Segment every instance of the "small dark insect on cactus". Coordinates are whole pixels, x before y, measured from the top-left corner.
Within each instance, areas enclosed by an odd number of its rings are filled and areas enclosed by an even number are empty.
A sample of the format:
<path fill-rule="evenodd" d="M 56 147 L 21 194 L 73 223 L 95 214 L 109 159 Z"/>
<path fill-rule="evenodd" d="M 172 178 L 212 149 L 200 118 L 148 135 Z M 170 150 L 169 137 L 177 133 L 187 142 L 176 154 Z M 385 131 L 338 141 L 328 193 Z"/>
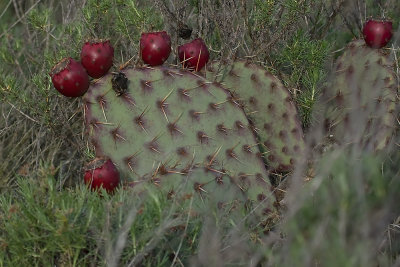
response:
<path fill-rule="evenodd" d="M 129 80 L 127 79 L 125 74 L 121 72 L 113 72 L 112 75 L 113 75 L 111 80 L 112 88 L 116 93 L 119 96 L 123 94 L 127 91 L 128 87 Z"/>

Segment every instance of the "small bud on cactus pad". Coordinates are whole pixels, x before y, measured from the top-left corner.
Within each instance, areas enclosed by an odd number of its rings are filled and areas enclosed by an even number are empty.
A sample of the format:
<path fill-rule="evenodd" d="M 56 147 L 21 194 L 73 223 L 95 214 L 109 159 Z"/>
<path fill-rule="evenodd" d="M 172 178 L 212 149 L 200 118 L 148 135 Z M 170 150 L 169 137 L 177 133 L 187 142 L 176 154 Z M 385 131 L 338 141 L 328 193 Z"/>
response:
<path fill-rule="evenodd" d="M 153 66 L 162 65 L 168 58 L 170 54 L 171 50 L 171 43 L 170 36 L 164 31 L 160 32 L 142 33 L 140 41 L 140 49 L 143 61 L 148 65 Z"/>
<path fill-rule="evenodd" d="M 363 31 L 364 40 L 369 47 L 376 48 L 381 48 L 387 45 L 387 44 L 390 40 L 392 37 L 393 32 L 392 27 L 392 22 L 383 20 L 384 21 L 370 19 L 364 24 Z"/>
<path fill-rule="evenodd" d="M 65 96 L 70 97 L 77 97 L 82 96 L 86 92 L 89 87 L 89 78 L 87 73 L 80 63 L 71 58 L 65 58 L 55 66 L 54 66 L 50 73 L 51 78 L 54 86 L 59 92 Z"/>
<path fill-rule="evenodd" d="M 189 43 L 187 43 L 178 47 L 178 52 L 179 58 L 182 63 L 184 67 L 187 67 L 196 71 L 200 70 L 205 66 L 209 59 L 209 52 L 207 47 L 202 39 L 198 38 Z"/>
<path fill-rule="evenodd" d="M 89 75 L 94 78 L 99 78 L 105 75 L 111 67 L 113 63 L 114 50 L 109 41 L 105 41 L 91 42 L 86 42 L 83 46 L 81 52 L 81 62 L 83 66 L 87 71 Z"/>
<path fill-rule="evenodd" d="M 110 159 L 102 158 L 97 158 L 86 165 L 84 179 L 85 183 L 93 190 L 97 190 L 101 187 L 105 189 L 108 193 L 112 193 L 117 186 L 119 185 L 120 177 L 119 173 L 112 161 Z"/>

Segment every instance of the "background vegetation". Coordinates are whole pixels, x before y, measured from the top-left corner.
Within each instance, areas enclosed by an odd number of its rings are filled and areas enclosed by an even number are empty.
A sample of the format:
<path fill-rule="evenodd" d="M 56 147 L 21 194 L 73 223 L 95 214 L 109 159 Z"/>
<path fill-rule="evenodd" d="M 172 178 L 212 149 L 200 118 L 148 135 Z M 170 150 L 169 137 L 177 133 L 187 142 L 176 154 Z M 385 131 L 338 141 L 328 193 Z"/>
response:
<path fill-rule="evenodd" d="M 322 87 L 327 80 L 334 60 L 351 39 L 360 37 L 361 27 L 369 16 L 393 18 L 394 30 L 399 28 L 400 3 L 395 0 L 253 0 L 249 1 L 229 0 L 73 0 L 6 0 L 0 2 L 0 260 L 0 266 L 81 266 L 118 265 L 138 266 L 220 266 L 224 265 L 309 266 L 400 266 L 400 217 L 399 136 L 395 137 L 393 145 L 380 154 L 370 154 L 356 148 L 346 149 L 340 147 L 321 158 L 312 158 L 317 163 L 311 168 L 304 164 L 277 188 L 279 213 L 276 221 L 270 223 L 272 230 L 265 232 L 252 221 L 251 215 L 235 210 L 228 216 L 217 216 L 212 212 L 193 217 L 187 211 L 191 203 L 174 203 L 153 192 L 141 198 L 124 189 L 111 196 L 100 197 L 82 186 L 82 166 L 94 156 L 85 134 L 80 99 L 68 99 L 58 94 L 52 85 L 48 73 L 59 60 L 68 56 L 78 58 L 82 44 L 88 38 L 110 39 L 116 51 L 113 70 L 123 66 L 141 64 L 138 52 L 140 33 L 146 31 L 167 30 L 171 35 L 173 48 L 186 41 L 178 38 L 179 29 L 186 25 L 193 29 L 192 37 L 202 37 L 210 48 L 212 60 L 229 60 L 243 57 L 262 65 L 283 80 L 297 102 L 305 130 L 312 134 L 319 126 L 314 108 Z M 395 62 L 395 69 L 399 77 L 399 30 L 388 47 Z M 174 50 L 167 63 L 173 65 L 179 64 Z"/>

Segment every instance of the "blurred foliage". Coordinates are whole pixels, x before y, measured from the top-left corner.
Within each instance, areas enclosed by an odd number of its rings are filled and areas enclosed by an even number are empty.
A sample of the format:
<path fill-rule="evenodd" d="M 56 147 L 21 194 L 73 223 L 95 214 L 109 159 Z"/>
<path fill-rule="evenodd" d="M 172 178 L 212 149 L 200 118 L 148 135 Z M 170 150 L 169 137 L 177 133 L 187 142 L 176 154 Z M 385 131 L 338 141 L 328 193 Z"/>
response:
<path fill-rule="evenodd" d="M 391 266 L 396 259 L 385 251 L 379 251 L 383 236 L 383 232 L 389 223 L 396 219 L 397 204 L 400 198 L 396 192 L 400 191 L 399 171 L 394 166 L 392 161 L 385 155 L 359 154 L 339 149 L 327 154 L 319 161 L 315 171 L 317 175 L 303 188 L 293 193 L 290 198 L 298 203 L 291 203 L 288 215 L 283 230 L 287 238 L 285 245 L 288 253 L 282 261 L 285 266 L 291 266 L 301 263 L 301 267 L 321 264 L 325 266 Z M 392 155 L 393 159 L 399 160 L 398 155 Z"/>
<path fill-rule="evenodd" d="M 182 239 L 171 234 L 173 227 L 178 228 L 186 218 L 168 209 L 167 200 L 154 195 L 147 198 L 146 205 L 143 205 L 143 199 L 128 190 L 120 190 L 113 196 L 108 196 L 104 190 L 101 197 L 98 193 L 89 191 L 84 187 L 78 187 L 74 189 L 58 191 L 54 179 L 50 173 L 44 174 L 41 181 L 23 178 L 18 179 L 18 189 L 14 194 L 10 193 L 0 196 L 0 234 L 0 263 L 9 266 L 20 266 L 24 264 L 31 266 L 43 266 L 54 265 L 71 266 L 104 265 L 119 254 L 122 262 L 128 263 L 134 257 L 143 257 L 141 262 L 146 265 L 146 261 L 159 264 L 169 262 L 169 253 L 173 248 L 147 248 L 149 242 L 155 242 L 154 247 L 158 246 L 161 239 Z M 123 252 L 117 253 L 116 242 L 127 242 Z M 151 258 L 143 258 L 149 255 L 142 255 L 145 249 L 154 254 Z M 123 230 L 127 219 L 131 222 L 127 229 Z M 128 240 L 123 235 L 123 231 L 127 231 L 129 235 Z M 194 249 L 185 245 L 184 251 Z M 50 170 L 45 165 L 42 170 Z M 172 218 L 172 213 L 177 214 Z M 193 228 L 191 223 L 188 228 Z M 193 225 L 194 229 L 199 226 Z M 160 236 L 155 235 L 159 232 Z"/>
<path fill-rule="evenodd" d="M 216 213 L 212 207 L 208 213 L 191 214 L 191 201 L 171 200 L 153 190 L 139 196 L 133 188 L 121 188 L 112 196 L 104 192 L 91 192 L 81 185 L 67 190 L 58 190 L 54 176 L 56 171 L 53 166 L 42 163 L 39 171 L 41 180 L 19 177 L 17 190 L 0 195 L 0 263 L 6 266 L 32 265 L 83 266 L 119 266 L 123 265 L 158 266 L 183 265 L 199 266 L 246 265 L 251 262 L 265 266 L 392 266 L 398 257 L 399 240 L 394 238 L 399 225 L 395 223 L 400 186 L 399 171 L 396 165 L 400 156 L 399 152 L 377 156 L 341 150 L 326 154 L 315 166 L 315 177 L 301 188 L 291 188 L 284 219 L 278 224 L 273 232 L 263 233 L 262 229 L 246 222 L 253 221 L 251 212 L 244 217 L 242 211 L 234 209 L 224 214 Z M 393 221 L 394 230 L 386 227 Z"/>
<path fill-rule="evenodd" d="M 294 94 L 297 102 L 304 127 L 308 127 L 312 121 L 312 115 L 314 103 L 318 98 L 320 92 L 319 87 L 320 82 L 326 77 L 326 71 L 324 67 L 330 49 L 328 41 L 322 40 L 312 40 L 310 36 L 302 31 L 298 31 L 283 49 L 280 53 L 276 55 L 278 67 L 281 71 L 281 75 L 286 86 L 290 88 L 295 88 Z M 298 88 L 302 89 L 297 92 Z"/>

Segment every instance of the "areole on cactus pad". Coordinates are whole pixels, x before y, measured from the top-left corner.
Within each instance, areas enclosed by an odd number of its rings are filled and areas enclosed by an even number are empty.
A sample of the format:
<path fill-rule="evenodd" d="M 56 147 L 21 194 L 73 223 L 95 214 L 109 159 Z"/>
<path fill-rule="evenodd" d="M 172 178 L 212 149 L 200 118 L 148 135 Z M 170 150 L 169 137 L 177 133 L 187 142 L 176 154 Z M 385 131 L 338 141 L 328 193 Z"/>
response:
<path fill-rule="evenodd" d="M 155 68 L 146 68 L 126 69 L 117 74 L 118 80 L 109 74 L 92 84 L 84 98 L 84 107 L 86 126 L 98 155 L 108 156 L 115 163 L 122 176 L 137 186 L 148 184 L 156 185 L 170 195 L 179 193 L 179 189 L 185 184 L 184 193 L 204 197 L 215 193 L 221 196 L 231 189 L 238 191 L 232 197 L 239 198 L 243 195 L 255 202 L 263 202 L 259 210 L 272 210 L 273 198 L 271 194 L 269 178 L 257 146 L 258 142 L 241 107 L 228 91 L 191 72 L 161 67 Z M 122 85 L 127 87 L 117 93 L 113 87 Z M 123 83 L 111 81 L 126 79 Z"/>
<path fill-rule="evenodd" d="M 237 101 L 242 105 L 247 116 L 252 123 L 253 129 L 259 140 L 259 146 L 270 169 L 275 171 L 284 172 L 292 170 L 296 161 L 300 157 L 304 147 L 303 133 L 297 110 L 289 92 L 277 78 L 260 66 L 243 61 L 237 61 L 230 64 L 220 64 L 220 62 L 214 62 L 207 67 L 206 78 L 220 83 L 231 91 Z"/>

